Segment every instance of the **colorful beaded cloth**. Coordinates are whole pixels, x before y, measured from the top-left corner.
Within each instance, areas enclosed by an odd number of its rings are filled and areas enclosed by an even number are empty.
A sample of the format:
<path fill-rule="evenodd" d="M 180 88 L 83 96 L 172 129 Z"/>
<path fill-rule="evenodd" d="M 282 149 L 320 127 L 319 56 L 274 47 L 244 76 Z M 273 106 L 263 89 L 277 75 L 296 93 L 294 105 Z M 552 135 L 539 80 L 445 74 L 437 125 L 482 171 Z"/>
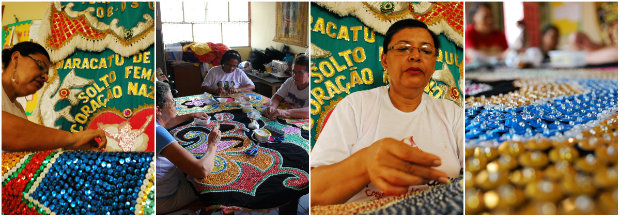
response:
<path fill-rule="evenodd" d="M 133 152 L 122 153 L 79 151 L 64 151 L 59 149 L 50 151 L 2 153 L 2 214 L 17 215 L 54 214 L 64 215 L 85 214 L 113 214 L 117 215 L 140 214 L 154 214 L 154 170 L 155 162 L 153 153 Z"/>
<path fill-rule="evenodd" d="M 511 72 L 499 72 L 488 74 L 472 74 L 467 76 L 486 81 L 513 79 L 516 90 L 506 93 L 487 96 L 467 96 L 466 101 L 466 170 L 465 174 L 466 196 L 466 214 L 617 214 L 618 200 L 617 201 L 618 98 L 617 68 L 611 71 L 589 70 L 522 70 L 517 73 Z"/>
<path fill-rule="evenodd" d="M 198 158 L 202 157 L 207 149 L 208 134 L 217 123 L 222 134 L 222 138 L 217 148 L 217 153 L 215 159 L 215 166 L 208 178 L 201 180 L 194 180 L 196 189 L 200 194 L 201 200 L 205 206 L 218 207 L 242 207 L 252 209 L 263 209 L 277 207 L 308 193 L 309 132 L 283 120 L 271 121 L 264 118 L 257 120 L 260 128 L 266 128 L 273 134 L 283 135 L 282 141 L 275 141 L 273 137 L 268 142 L 258 143 L 253 137 L 253 132 L 246 127 L 250 120 L 233 102 L 221 103 L 214 105 L 203 105 L 189 108 L 188 102 L 194 102 L 199 96 L 190 96 L 175 99 L 180 107 L 178 114 L 200 111 L 206 111 L 213 120 L 207 125 L 191 120 L 170 129 L 171 134 L 178 140 L 180 145 L 189 151 Z M 256 94 L 243 94 L 255 98 L 251 101 L 254 105 L 262 104 L 269 99 Z M 256 156 L 247 155 L 246 151 L 255 147 L 257 151 Z"/>
<path fill-rule="evenodd" d="M 371 201 L 333 205 L 327 205 L 323 206 L 319 205 L 311 207 L 311 214 L 316 215 L 342 215 L 361 214 L 384 215 L 463 215 L 463 177 L 461 176 L 450 180 L 450 183 L 433 186 L 421 191 L 408 193 L 403 195 L 383 198 Z"/>

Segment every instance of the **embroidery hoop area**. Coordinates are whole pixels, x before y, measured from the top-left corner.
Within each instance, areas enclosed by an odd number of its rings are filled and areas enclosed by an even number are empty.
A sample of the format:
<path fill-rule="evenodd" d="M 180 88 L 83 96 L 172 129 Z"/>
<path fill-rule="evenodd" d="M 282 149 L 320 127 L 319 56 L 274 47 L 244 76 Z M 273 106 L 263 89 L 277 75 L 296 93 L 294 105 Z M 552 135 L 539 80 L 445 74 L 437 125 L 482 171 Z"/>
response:
<path fill-rule="evenodd" d="M 207 149 L 208 135 L 217 122 L 223 137 L 217 147 L 214 168 L 211 173 L 206 179 L 198 180 L 194 179 L 194 185 L 200 194 L 201 200 L 205 205 L 215 205 L 238 206 L 255 209 L 260 209 L 276 207 L 307 193 L 308 183 L 308 139 L 300 134 L 308 135 L 308 131 L 298 130 L 289 130 L 296 125 L 270 122 L 263 118 L 257 121 L 260 127 L 265 127 L 282 132 L 285 138 L 281 143 L 263 143 L 259 145 L 251 140 L 252 132 L 243 123 L 250 123 L 246 114 L 239 109 L 234 109 L 213 114 L 216 120 L 207 125 L 198 125 L 194 120 L 190 120 L 173 128 L 170 132 L 176 138 L 180 145 L 192 153 L 195 157 L 199 158 L 203 156 Z M 255 157 L 247 155 L 245 151 L 256 146 L 258 153 Z"/>

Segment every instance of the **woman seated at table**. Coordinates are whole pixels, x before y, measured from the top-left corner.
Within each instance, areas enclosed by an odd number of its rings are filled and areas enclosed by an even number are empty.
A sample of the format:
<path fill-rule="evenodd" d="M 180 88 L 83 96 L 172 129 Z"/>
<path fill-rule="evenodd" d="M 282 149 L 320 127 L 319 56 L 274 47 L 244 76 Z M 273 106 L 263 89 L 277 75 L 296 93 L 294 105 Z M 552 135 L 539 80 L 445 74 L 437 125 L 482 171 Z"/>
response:
<path fill-rule="evenodd" d="M 462 167 L 463 133 L 463 110 L 451 101 L 434 98 L 423 93 L 434 72 L 439 45 L 438 37 L 421 21 L 409 19 L 396 22 L 388 29 L 383 44 L 383 54 L 380 62 L 389 74 L 389 85 L 353 93 L 339 102 L 330 117 L 320 135 L 311 153 L 311 195 L 312 205 L 322 205 L 374 200 L 389 195 L 397 195 L 422 189 L 435 184 L 448 182 L 448 177 L 457 177 Z"/>
<path fill-rule="evenodd" d="M 208 119 L 207 113 L 202 112 L 189 114 L 181 116 L 176 116 L 175 102 L 170 91 L 170 87 L 164 82 L 156 81 L 156 154 L 157 158 L 156 162 L 157 166 L 156 175 L 157 182 L 156 186 L 157 214 L 165 214 L 179 209 L 187 205 L 198 198 L 184 176 L 184 173 L 192 177 L 199 179 L 206 178 L 213 169 L 216 147 L 220 140 L 220 133 L 219 129 L 214 129 L 209 133 L 207 142 L 208 146 L 207 150 L 202 158 L 198 159 L 191 153 L 182 147 L 166 129 L 179 124 L 192 118 Z"/>
<path fill-rule="evenodd" d="M 55 149 L 59 148 L 78 149 L 104 148 L 107 142 L 105 134 L 103 130 L 85 130 L 80 132 L 72 133 L 39 125 L 29 121 L 23 108 L 16 98 L 30 95 L 36 93 L 47 82 L 48 76 L 48 71 L 52 65 L 48 53 L 41 45 L 31 42 L 20 42 L 13 47 L 2 50 L 2 151 L 35 151 Z M 101 140 L 98 144 L 94 138 L 98 138 Z"/>
<path fill-rule="evenodd" d="M 242 61 L 239 52 L 232 50 L 228 50 L 223 55 L 220 62 L 221 65 L 210 69 L 202 84 L 203 90 L 204 90 L 212 94 L 217 94 L 221 95 L 229 93 L 244 92 L 248 92 L 253 91 L 255 87 L 254 84 L 246 74 L 236 66 Z M 226 82 L 234 84 L 226 91 Z"/>
<path fill-rule="evenodd" d="M 308 71 L 309 67 L 309 58 L 304 54 L 297 57 L 294 63 L 293 70 L 294 74 L 293 77 L 287 79 L 281 86 L 271 99 L 270 106 L 263 111 L 265 116 L 270 119 L 274 119 L 278 117 L 300 118 L 309 119 L 309 90 L 308 92 L 309 84 L 309 75 Z M 283 100 L 294 107 L 290 109 L 278 109 L 278 107 Z"/>

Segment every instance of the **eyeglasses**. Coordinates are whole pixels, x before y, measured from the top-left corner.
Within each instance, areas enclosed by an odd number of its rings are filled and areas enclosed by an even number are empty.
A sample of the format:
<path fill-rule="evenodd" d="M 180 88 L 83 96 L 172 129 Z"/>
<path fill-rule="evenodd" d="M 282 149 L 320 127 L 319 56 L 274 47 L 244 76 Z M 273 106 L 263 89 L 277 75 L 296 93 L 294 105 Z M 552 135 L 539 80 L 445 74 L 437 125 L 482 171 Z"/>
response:
<path fill-rule="evenodd" d="M 27 57 L 31 59 L 35 62 L 39 69 L 43 71 L 44 70 L 48 70 L 51 66 L 46 64 L 46 63 L 42 61 L 32 57 L 28 55 L 23 55 L 21 56 Z"/>
<path fill-rule="evenodd" d="M 423 45 L 419 47 L 415 47 L 410 44 L 404 43 L 398 43 L 388 48 L 388 52 L 390 50 L 394 50 L 396 55 L 403 55 L 401 56 L 408 55 L 409 55 L 414 52 L 412 51 L 417 48 L 419 53 L 425 56 L 433 56 L 435 53 L 435 49 L 432 45 L 428 44 L 423 44 Z"/>

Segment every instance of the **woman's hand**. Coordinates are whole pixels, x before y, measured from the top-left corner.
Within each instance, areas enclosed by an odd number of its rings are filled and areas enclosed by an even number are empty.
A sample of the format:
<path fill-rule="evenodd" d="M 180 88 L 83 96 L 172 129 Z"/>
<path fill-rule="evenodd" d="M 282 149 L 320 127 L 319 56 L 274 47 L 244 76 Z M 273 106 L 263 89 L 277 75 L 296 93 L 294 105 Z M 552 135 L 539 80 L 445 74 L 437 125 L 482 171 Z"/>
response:
<path fill-rule="evenodd" d="M 207 141 L 209 148 L 216 147 L 217 145 L 220 141 L 221 137 L 221 133 L 219 129 L 219 124 L 217 124 L 208 135 L 208 141 Z"/>
<path fill-rule="evenodd" d="M 187 114 L 189 117 L 199 119 L 205 120 L 209 119 L 209 116 L 204 112 L 196 112 L 188 114 Z"/>
<path fill-rule="evenodd" d="M 441 171 L 431 168 L 442 165 L 440 158 L 432 154 L 424 152 L 417 148 L 412 147 L 400 141 L 390 138 L 385 138 L 375 142 L 370 146 L 364 149 L 365 168 L 370 181 L 387 195 L 397 195 L 407 193 L 409 186 L 424 184 L 429 179 L 437 180 L 443 183 L 448 183 L 447 174 Z"/>
<path fill-rule="evenodd" d="M 226 94 L 226 90 L 223 88 L 221 87 L 216 90 L 219 95 L 221 96 Z"/>
<path fill-rule="evenodd" d="M 106 147 L 107 141 L 104 130 L 97 129 L 99 130 L 90 129 L 72 134 L 74 142 L 67 148 L 74 149 L 103 149 Z M 96 138 L 99 138 L 101 141 L 97 144 Z"/>

